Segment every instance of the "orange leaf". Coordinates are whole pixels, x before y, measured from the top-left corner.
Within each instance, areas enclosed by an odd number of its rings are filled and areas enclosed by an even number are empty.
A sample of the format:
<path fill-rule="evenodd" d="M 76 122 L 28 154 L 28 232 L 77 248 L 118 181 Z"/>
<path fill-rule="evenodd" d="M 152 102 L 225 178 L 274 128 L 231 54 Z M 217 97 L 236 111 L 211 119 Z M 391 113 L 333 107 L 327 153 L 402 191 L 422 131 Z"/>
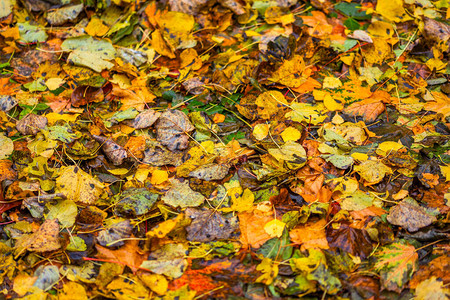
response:
<path fill-rule="evenodd" d="M 328 242 L 326 236 L 325 227 L 327 223 L 325 219 L 321 219 L 316 222 L 309 222 L 303 225 L 300 225 L 291 230 L 289 235 L 293 243 L 302 245 L 302 249 L 316 248 L 325 249 L 329 248 Z"/>
<path fill-rule="evenodd" d="M 140 253 L 138 245 L 140 241 L 136 240 L 127 240 L 123 246 L 116 250 L 112 250 L 108 248 L 98 245 L 96 245 L 97 252 L 97 257 L 101 259 L 108 259 L 109 261 L 128 266 L 135 274 L 139 268 L 143 261 L 147 259 L 147 253 Z"/>

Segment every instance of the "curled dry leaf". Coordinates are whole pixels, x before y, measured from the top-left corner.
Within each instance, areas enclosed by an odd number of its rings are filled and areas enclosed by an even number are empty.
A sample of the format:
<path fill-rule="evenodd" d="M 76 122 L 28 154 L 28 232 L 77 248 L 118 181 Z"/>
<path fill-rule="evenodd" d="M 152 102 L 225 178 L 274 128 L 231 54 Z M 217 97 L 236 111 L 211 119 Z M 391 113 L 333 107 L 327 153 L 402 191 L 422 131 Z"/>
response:
<path fill-rule="evenodd" d="M 102 143 L 102 149 L 105 154 L 112 163 L 116 166 L 120 165 L 124 162 L 122 161 L 128 157 L 127 153 L 125 149 L 110 139 L 101 136 L 93 135 L 94 139 L 100 143 Z"/>
<path fill-rule="evenodd" d="M 24 135 L 36 135 L 39 131 L 47 126 L 48 122 L 47 118 L 44 116 L 42 116 L 30 113 L 23 118 L 17 122 L 16 127 L 18 131 Z"/>
<path fill-rule="evenodd" d="M 162 144 L 172 151 L 177 150 L 183 150 L 187 148 L 189 142 L 189 138 L 188 134 L 195 129 L 191 123 L 188 117 L 183 112 L 176 110 L 166 110 L 160 117 L 156 125 L 157 135 L 157 140 Z"/>

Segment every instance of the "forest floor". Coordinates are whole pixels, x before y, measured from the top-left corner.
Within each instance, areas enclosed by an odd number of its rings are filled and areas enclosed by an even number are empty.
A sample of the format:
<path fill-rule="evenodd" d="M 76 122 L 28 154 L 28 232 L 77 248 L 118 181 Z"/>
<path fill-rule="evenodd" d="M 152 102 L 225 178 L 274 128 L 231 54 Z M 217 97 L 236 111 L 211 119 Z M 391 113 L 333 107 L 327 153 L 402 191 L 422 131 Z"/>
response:
<path fill-rule="evenodd" d="M 1 0 L 0 13 L 0 299 L 294 299 L 448 299 L 450 295 L 450 81 L 450 8 L 448 0 L 309 1 L 285 0 L 179 0 L 157 1 L 123 0 Z"/>

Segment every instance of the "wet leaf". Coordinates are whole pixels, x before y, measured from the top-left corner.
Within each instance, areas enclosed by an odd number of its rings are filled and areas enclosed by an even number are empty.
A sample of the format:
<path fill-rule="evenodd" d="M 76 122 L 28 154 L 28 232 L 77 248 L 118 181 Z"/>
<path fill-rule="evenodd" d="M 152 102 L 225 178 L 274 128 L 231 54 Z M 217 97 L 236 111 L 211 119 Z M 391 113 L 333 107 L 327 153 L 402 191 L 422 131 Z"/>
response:
<path fill-rule="evenodd" d="M 369 256 L 373 248 L 372 243 L 367 232 L 363 229 L 353 228 L 347 225 L 342 225 L 337 229 L 332 229 L 328 230 L 327 234 L 327 238 L 329 242 L 330 247 L 334 247 L 338 248 L 355 256 L 359 256 L 363 259 Z"/>

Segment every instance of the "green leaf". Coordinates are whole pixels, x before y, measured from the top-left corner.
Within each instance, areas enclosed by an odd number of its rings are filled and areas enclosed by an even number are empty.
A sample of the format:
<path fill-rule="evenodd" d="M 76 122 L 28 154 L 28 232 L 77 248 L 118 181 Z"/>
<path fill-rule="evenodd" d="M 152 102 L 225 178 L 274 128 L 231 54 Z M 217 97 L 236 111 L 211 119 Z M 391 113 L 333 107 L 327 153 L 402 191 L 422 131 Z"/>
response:
<path fill-rule="evenodd" d="M 74 236 L 70 238 L 70 242 L 66 249 L 68 251 L 84 251 L 87 249 L 87 245 L 86 245 L 84 240 L 81 238 L 77 236 Z"/>
<path fill-rule="evenodd" d="M 278 260 L 288 260 L 291 256 L 293 251 L 293 247 L 289 246 L 290 240 L 288 230 L 285 229 L 281 237 L 279 238 L 273 238 L 267 241 L 259 248 L 257 252 L 261 254 L 265 257 L 273 260 L 277 259 Z"/>
<path fill-rule="evenodd" d="M 79 134 L 72 132 L 72 129 L 70 125 L 66 124 L 62 125 L 63 126 L 58 125 L 52 126 L 48 128 L 49 132 L 49 138 L 51 139 L 55 139 L 61 141 L 65 143 L 70 143 L 79 138 L 80 136 Z"/>
<path fill-rule="evenodd" d="M 22 42 L 27 43 L 31 43 L 42 42 L 46 41 L 48 36 L 47 35 L 44 29 L 38 26 L 32 25 L 27 22 L 25 23 L 18 23 L 17 26 L 18 26 L 21 39 Z"/>
<path fill-rule="evenodd" d="M 24 84 L 24 87 L 30 91 L 31 92 L 42 91 L 46 91 L 47 89 L 47 88 L 43 80 L 41 79 L 37 79 L 37 80 Z"/>
<path fill-rule="evenodd" d="M 366 12 L 361 10 L 361 4 L 357 3 L 353 3 L 341 2 L 335 5 L 335 9 L 336 9 L 344 14 L 349 17 L 353 17 L 354 19 L 361 20 L 370 19 L 371 16 L 366 14 Z"/>
<path fill-rule="evenodd" d="M 400 293 L 413 274 L 418 268 L 418 255 L 414 246 L 411 245 L 404 240 L 399 240 L 401 241 L 381 247 L 375 252 L 374 257 L 377 259 L 374 265 L 376 271 L 380 272 L 382 285 L 388 290 Z"/>
<path fill-rule="evenodd" d="M 349 18 L 344 21 L 344 24 L 348 29 L 353 31 L 354 30 L 360 29 L 360 24 L 353 18 Z"/>
<path fill-rule="evenodd" d="M 64 229 L 65 228 L 70 227 L 74 225 L 78 211 L 77 206 L 74 201 L 69 200 L 60 201 L 54 205 L 46 205 L 49 210 L 48 214 L 46 215 L 46 219 L 57 219 Z"/>

